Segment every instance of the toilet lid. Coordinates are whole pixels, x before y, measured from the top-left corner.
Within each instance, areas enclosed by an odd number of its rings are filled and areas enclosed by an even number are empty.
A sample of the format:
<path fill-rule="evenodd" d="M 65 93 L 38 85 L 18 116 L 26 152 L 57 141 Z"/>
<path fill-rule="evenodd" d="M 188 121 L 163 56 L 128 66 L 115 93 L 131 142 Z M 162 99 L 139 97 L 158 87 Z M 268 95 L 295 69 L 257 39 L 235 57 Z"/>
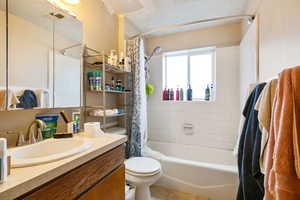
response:
<path fill-rule="evenodd" d="M 140 157 L 135 157 L 133 158 L 127 159 L 125 162 L 126 171 L 131 172 L 132 172 L 135 174 L 154 174 L 160 171 L 161 170 L 161 166 L 159 162 L 156 160 L 150 158 Z"/>

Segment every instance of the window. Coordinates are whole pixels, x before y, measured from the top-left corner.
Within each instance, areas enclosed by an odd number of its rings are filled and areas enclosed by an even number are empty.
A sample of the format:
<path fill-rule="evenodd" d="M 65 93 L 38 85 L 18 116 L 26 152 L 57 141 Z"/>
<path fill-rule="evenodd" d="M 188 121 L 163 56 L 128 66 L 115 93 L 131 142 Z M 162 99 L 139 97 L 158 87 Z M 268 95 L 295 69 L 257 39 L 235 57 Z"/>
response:
<path fill-rule="evenodd" d="M 209 87 L 209 100 L 213 100 L 215 98 L 213 90 L 215 89 L 215 48 L 211 47 L 207 48 L 188 50 L 182 51 L 171 52 L 164 54 L 163 59 L 164 64 L 163 77 L 163 88 L 169 89 L 175 91 L 182 88 L 184 92 L 184 100 L 187 100 L 187 91 L 189 84 L 191 87 L 193 92 L 192 99 L 194 101 L 202 101 L 206 100 L 205 95 L 207 87 Z"/>

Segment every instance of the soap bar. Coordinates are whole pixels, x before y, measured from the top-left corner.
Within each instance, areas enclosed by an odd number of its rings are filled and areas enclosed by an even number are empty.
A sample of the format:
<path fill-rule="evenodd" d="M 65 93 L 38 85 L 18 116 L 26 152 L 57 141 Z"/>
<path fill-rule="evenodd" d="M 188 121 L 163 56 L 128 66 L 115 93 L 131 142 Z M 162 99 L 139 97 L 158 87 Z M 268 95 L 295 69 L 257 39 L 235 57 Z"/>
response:
<path fill-rule="evenodd" d="M 56 134 L 55 133 L 54 138 L 58 139 L 65 138 L 72 138 L 73 136 L 73 134 L 71 133 L 65 133 L 61 134 Z"/>

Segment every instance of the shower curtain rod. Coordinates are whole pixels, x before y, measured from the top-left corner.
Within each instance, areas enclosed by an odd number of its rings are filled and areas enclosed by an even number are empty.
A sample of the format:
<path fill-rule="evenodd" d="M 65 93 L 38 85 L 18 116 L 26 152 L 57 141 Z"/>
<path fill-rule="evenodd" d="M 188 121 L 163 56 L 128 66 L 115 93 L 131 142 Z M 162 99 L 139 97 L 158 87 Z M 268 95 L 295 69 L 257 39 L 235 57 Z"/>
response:
<path fill-rule="evenodd" d="M 145 32 L 135 35 L 131 37 L 130 38 L 130 39 L 134 39 L 134 38 L 143 36 L 148 35 L 153 33 L 165 31 L 177 28 L 189 25 L 193 25 L 203 23 L 218 21 L 222 20 L 238 18 L 248 18 L 248 19 L 253 21 L 255 19 L 255 15 L 245 14 L 247 15 L 237 15 L 221 17 L 207 19 L 194 21 L 190 22 L 168 26 L 161 28 L 155 29 Z"/>

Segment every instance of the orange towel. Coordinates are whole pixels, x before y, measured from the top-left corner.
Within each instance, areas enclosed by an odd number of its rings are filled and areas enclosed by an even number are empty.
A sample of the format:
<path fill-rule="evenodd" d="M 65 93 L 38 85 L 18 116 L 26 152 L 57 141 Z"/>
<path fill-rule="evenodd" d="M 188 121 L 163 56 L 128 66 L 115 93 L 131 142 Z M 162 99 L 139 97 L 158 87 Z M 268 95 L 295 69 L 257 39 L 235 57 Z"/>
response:
<path fill-rule="evenodd" d="M 300 137 L 298 133 L 300 122 L 300 67 L 284 70 L 280 75 L 278 87 L 273 106 L 270 136 L 267 146 L 266 168 L 267 167 L 265 179 L 265 200 L 300 200 L 300 156 L 299 152 L 300 144 Z"/>

